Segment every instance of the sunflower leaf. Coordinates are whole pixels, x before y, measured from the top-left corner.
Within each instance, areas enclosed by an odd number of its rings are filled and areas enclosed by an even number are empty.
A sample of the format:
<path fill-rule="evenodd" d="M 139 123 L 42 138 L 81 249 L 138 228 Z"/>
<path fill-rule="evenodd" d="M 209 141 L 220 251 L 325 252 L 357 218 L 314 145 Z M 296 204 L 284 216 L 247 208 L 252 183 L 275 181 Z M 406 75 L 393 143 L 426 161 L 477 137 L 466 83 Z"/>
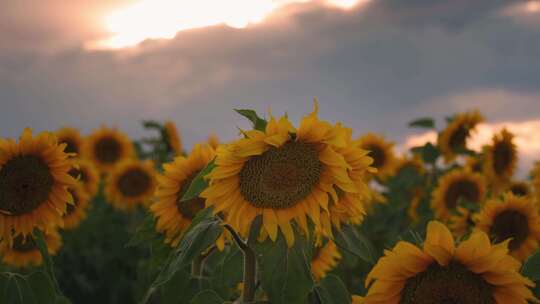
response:
<path fill-rule="evenodd" d="M 253 110 L 247 109 L 235 109 L 236 112 L 250 120 L 252 122 L 254 129 L 261 131 L 263 131 L 266 129 L 267 121 L 264 119 L 259 117 L 257 113 Z"/>
<path fill-rule="evenodd" d="M 218 294 L 211 290 L 204 290 L 199 293 L 191 300 L 190 304 L 222 304 L 224 301 Z"/>
<path fill-rule="evenodd" d="M 407 125 L 410 127 L 426 128 L 431 129 L 435 128 L 435 122 L 433 118 L 427 117 L 423 117 L 412 121 Z"/>
<path fill-rule="evenodd" d="M 208 187 L 208 183 L 205 178 L 207 174 L 208 174 L 216 167 L 215 160 L 210 161 L 206 167 L 201 170 L 193 180 L 187 190 L 184 194 L 181 199 L 182 202 L 188 201 L 195 198 L 199 196 L 199 194 L 203 191 Z"/>
<path fill-rule="evenodd" d="M 351 304 L 351 296 L 348 291 L 346 287 L 339 277 L 329 274 L 324 277 L 324 278 L 314 290 L 318 297 L 320 304 Z"/>
<path fill-rule="evenodd" d="M 268 296 L 270 302 L 274 304 L 296 304 L 305 303 L 314 286 L 314 282 L 310 271 L 311 252 L 309 244 L 303 237 L 296 235 L 295 243 L 291 248 L 287 248 L 286 242 L 280 234 L 275 243 L 268 239 L 263 243 L 256 244 L 255 249 L 258 255 L 260 270 L 260 277 L 262 286 Z"/>
<path fill-rule="evenodd" d="M 358 257 L 364 261 L 370 264 L 374 264 L 376 260 L 376 256 L 374 247 L 370 240 L 359 231 L 352 226 L 346 224 L 341 230 L 334 240 L 339 249 L 345 251 L 354 255 Z"/>
<path fill-rule="evenodd" d="M 144 128 L 147 129 L 155 129 L 162 130 L 163 128 L 163 126 L 159 123 L 155 121 L 151 120 L 143 120 L 142 123 Z"/>
<path fill-rule="evenodd" d="M 128 247 L 135 247 L 150 241 L 154 239 L 158 236 L 154 229 L 155 223 L 155 218 L 152 214 L 148 214 L 139 226 L 129 241 L 125 246 Z"/>
<path fill-rule="evenodd" d="M 540 282 L 540 251 L 537 251 L 537 252 L 528 258 L 523 265 L 521 273 L 530 279 L 535 282 Z"/>
<path fill-rule="evenodd" d="M 425 146 L 411 148 L 411 152 L 414 154 L 418 154 L 422 159 L 425 163 L 434 164 L 437 160 L 440 155 L 439 149 L 434 145 L 429 142 L 424 145 Z"/>

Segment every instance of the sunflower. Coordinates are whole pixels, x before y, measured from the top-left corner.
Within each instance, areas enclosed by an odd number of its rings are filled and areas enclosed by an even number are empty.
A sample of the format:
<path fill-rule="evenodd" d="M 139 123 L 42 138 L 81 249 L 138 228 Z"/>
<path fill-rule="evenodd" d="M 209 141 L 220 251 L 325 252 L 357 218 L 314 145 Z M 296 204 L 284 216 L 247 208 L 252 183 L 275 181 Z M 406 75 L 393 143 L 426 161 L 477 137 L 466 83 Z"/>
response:
<path fill-rule="evenodd" d="M 127 159 L 116 165 L 107 178 L 106 184 L 104 192 L 107 199 L 114 207 L 120 210 L 131 210 L 140 204 L 145 205 L 150 201 L 155 190 L 157 183 L 156 179 L 157 174 L 152 161 L 141 161 L 133 159 Z"/>
<path fill-rule="evenodd" d="M 81 182 L 69 187 L 68 190 L 73 198 L 73 204 L 68 204 L 66 213 L 63 217 L 65 230 L 71 230 L 79 226 L 79 225 L 86 217 L 86 210 L 88 206 L 90 198 L 84 187 Z"/>
<path fill-rule="evenodd" d="M 446 220 L 448 219 L 452 211 L 458 207 L 460 200 L 464 200 L 469 203 L 473 203 L 478 205 L 482 204 L 485 196 L 486 188 L 483 178 L 480 174 L 471 172 L 465 169 L 466 170 L 454 170 L 447 173 L 440 178 L 438 187 L 434 191 L 432 197 L 431 206 L 435 213 L 436 218 Z"/>
<path fill-rule="evenodd" d="M 150 210 L 157 219 L 156 230 L 159 232 L 164 232 L 166 236 L 166 242 L 175 246 L 181 238 L 183 233 L 191 223 L 192 220 L 199 211 L 205 208 L 205 203 L 204 199 L 198 197 L 188 201 L 182 202 L 181 199 L 191 184 L 193 180 L 198 174 L 215 156 L 215 151 L 208 145 L 202 145 L 196 144 L 192 151 L 187 157 L 180 156 L 175 158 L 173 162 L 164 165 L 164 171 L 163 175 L 158 177 L 158 182 L 157 189 L 155 193 L 155 202 L 150 206 Z M 220 242 L 225 240 L 220 238 Z"/>
<path fill-rule="evenodd" d="M 168 148 L 168 150 L 174 152 L 175 155 L 182 155 L 183 153 L 182 145 L 181 140 L 174 122 L 170 121 L 166 121 L 164 125 L 164 128 L 166 136 Z"/>
<path fill-rule="evenodd" d="M 74 167 L 70 170 L 69 174 L 80 181 L 83 185 L 85 190 L 90 198 L 93 198 L 97 193 L 99 189 L 100 180 L 100 176 L 98 171 L 94 164 L 88 160 L 79 158 L 74 163 Z"/>
<path fill-rule="evenodd" d="M 494 241 L 501 242 L 510 239 L 509 246 L 510 254 L 519 260 L 524 260 L 537 249 L 540 238 L 540 216 L 538 213 L 538 209 L 534 202 L 529 198 L 516 196 L 510 193 L 504 195 L 502 201 L 496 200 L 492 200 L 487 203 L 478 215 L 477 224 L 478 229 L 487 233 L 491 236 Z"/>
<path fill-rule="evenodd" d="M 396 162 L 396 158 L 393 149 L 393 143 L 387 141 L 381 136 L 371 133 L 369 133 L 356 140 L 359 147 L 365 150 L 369 151 L 369 156 L 373 158 L 373 162 L 372 166 L 377 169 L 376 176 L 382 179 L 392 175 L 395 169 Z"/>
<path fill-rule="evenodd" d="M 338 249 L 333 241 L 328 241 L 326 244 L 320 247 L 316 247 L 314 251 L 311 263 L 311 270 L 314 276 L 315 280 L 319 281 L 320 280 L 325 277 L 327 273 L 337 266 L 342 257 Z"/>
<path fill-rule="evenodd" d="M 3 263 L 20 268 L 31 266 L 38 266 L 42 264 L 43 259 L 36 242 L 32 235 L 23 236 L 19 235 L 14 238 L 11 247 L 6 241 L 0 242 L 0 255 L 2 258 Z M 57 231 L 53 229 L 44 233 L 44 240 L 47 246 L 48 252 L 51 255 L 55 255 L 61 247 L 62 243 L 61 237 Z"/>
<path fill-rule="evenodd" d="M 407 209 L 407 214 L 414 224 L 416 222 L 420 219 L 420 215 L 418 214 L 418 210 L 422 201 L 424 193 L 422 189 L 421 188 L 417 188 L 412 191 L 412 195 L 411 195 L 409 207 Z"/>
<path fill-rule="evenodd" d="M 64 152 L 69 153 L 73 153 L 79 156 L 81 152 L 81 150 L 83 143 L 83 139 L 78 129 L 67 127 L 65 127 L 60 129 L 55 132 L 59 143 L 65 143 L 66 145 Z"/>
<path fill-rule="evenodd" d="M 511 181 L 507 191 L 509 191 L 516 196 L 531 196 L 532 192 L 531 188 L 529 183 L 525 181 Z"/>
<path fill-rule="evenodd" d="M 210 146 L 215 150 L 217 150 L 217 148 L 220 144 L 219 138 L 213 133 L 211 133 L 208 138 L 207 141 Z"/>
<path fill-rule="evenodd" d="M 475 225 L 474 219 L 475 215 L 473 212 L 466 208 L 458 206 L 455 211 L 455 214 L 451 215 L 448 225 L 454 236 L 459 239 L 463 237 L 469 233 Z"/>
<path fill-rule="evenodd" d="M 207 206 L 212 206 L 215 213 L 225 211 L 227 215 L 225 220 L 243 236 L 247 236 L 251 224 L 256 216 L 262 215 L 261 236 L 268 236 L 274 242 L 280 229 L 289 247 L 294 244 L 294 234 L 291 222 L 296 222 L 305 233 L 309 233 L 306 215 L 311 219 L 316 227 L 320 227 L 321 211 L 328 212 L 329 197 L 337 188 L 349 193 L 359 193 L 358 186 L 347 173 L 352 167 L 337 150 L 346 147 L 346 134 L 343 128 L 331 125 L 327 122 L 321 121 L 317 118 L 318 107 L 316 103 L 314 111 L 302 119 L 297 131 L 284 115 L 279 120 L 271 117 L 264 131 L 254 130 L 243 132 L 246 137 L 227 145 L 220 146 L 217 151 L 216 167 L 208 176 L 211 185 L 201 193 L 201 197 L 207 198 Z M 360 156 L 361 161 L 364 157 L 368 161 L 368 156 Z"/>
<path fill-rule="evenodd" d="M 91 160 L 102 173 L 106 173 L 112 169 L 115 165 L 125 159 L 134 156 L 134 149 L 133 145 L 127 136 L 119 130 L 103 127 L 93 132 L 86 140 L 85 140 L 81 154 L 82 156 Z"/>
<path fill-rule="evenodd" d="M 500 134 L 495 134 L 493 137 L 493 144 L 486 149 L 486 158 L 484 171 L 488 179 L 492 184 L 495 193 L 499 193 L 509 182 L 515 171 L 517 163 L 517 151 L 516 146 L 513 142 L 513 135 L 505 129 L 503 129 Z"/>
<path fill-rule="evenodd" d="M 428 223 L 426 239 L 421 249 L 410 243 L 401 241 L 391 250 L 387 250 L 368 275 L 366 281 L 366 287 L 370 287 L 363 303 L 368 304 L 383 303 L 388 304 L 431 303 L 492 304 L 525 303 L 529 300 L 536 300 L 529 287 L 536 285 L 519 273 L 521 264 L 508 254 L 507 241 L 496 245 L 492 245 L 487 235 L 479 231 L 473 233 L 469 239 L 460 243 L 456 248 L 453 237 L 447 227 L 436 221 Z"/>
<path fill-rule="evenodd" d="M 478 156 L 471 156 L 467 157 L 464 167 L 468 169 L 472 172 L 479 173 L 483 173 L 484 165 L 483 159 L 481 155 L 476 155 Z"/>
<path fill-rule="evenodd" d="M 457 114 L 442 132 L 438 135 L 438 145 L 445 160 L 448 163 L 454 160 L 458 152 L 467 148 L 467 140 L 469 137 L 471 132 L 475 129 L 476 125 L 484 121 L 483 117 L 477 110 L 468 112 Z"/>
<path fill-rule="evenodd" d="M 398 174 L 402 171 L 406 170 L 410 170 L 417 173 L 419 176 L 423 176 L 425 174 L 425 170 L 424 165 L 421 159 L 417 156 L 411 157 L 403 156 L 403 157 L 397 160 L 394 168 L 395 174 Z"/>
<path fill-rule="evenodd" d="M 364 304 L 365 302 L 365 301 L 364 297 L 356 295 L 352 295 L 351 300 L 351 304 Z"/>
<path fill-rule="evenodd" d="M 18 143 L 11 139 L 5 140 L 0 138 L 0 235 L 9 240 L 19 234 L 27 235 L 31 233 L 34 228 L 46 229 L 51 226 L 62 225 L 62 216 L 66 211 L 68 202 L 72 202 L 72 197 L 66 189 L 77 181 L 68 174 L 72 164 L 64 151 L 66 144 L 58 144 L 54 134 L 47 132 L 40 133 L 34 138 L 30 129 L 25 129 L 22 134 Z"/>

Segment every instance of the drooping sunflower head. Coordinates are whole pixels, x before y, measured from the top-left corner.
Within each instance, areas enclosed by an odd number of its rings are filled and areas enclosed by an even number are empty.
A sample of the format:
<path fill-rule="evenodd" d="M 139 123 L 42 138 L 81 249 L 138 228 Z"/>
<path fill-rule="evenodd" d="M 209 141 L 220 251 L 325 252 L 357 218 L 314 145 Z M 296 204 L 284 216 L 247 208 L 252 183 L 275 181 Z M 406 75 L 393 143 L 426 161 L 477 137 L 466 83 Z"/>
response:
<path fill-rule="evenodd" d="M 72 196 L 73 200 L 73 204 L 68 204 L 67 207 L 66 212 L 63 217 L 65 230 L 71 230 L 77 228 L 80 224 L 86 217 L 86 212 L 90 199 L 89 195 L 84 188 L 83 184 L 79 182 L 79 183 L 69 187 L 68 190 Z"/>
<path fill-rule="evenodd" d="M 393 174 L 396 164 L 396 159 L 395 154 L 393 148 L 393 143 L 387 141 L 381 136 L 372 133 L 368 133 L 357 140 L 357 144 L 363 149 L 369 151 L 369 155 L 373 160 L 372 166 L 377 169 L 376 177 L 383 179 Z"/>
<path fill-rule="evenodd" d="M 470 203 L 477 205 L 481 205 L 484 200 L 486 189 L 485 182 L 482 175 L 465 170 L 454 170 L 447 173 L 440 178 L 438 187 L 434 191 L 432 197 L 431 206 L 435 213 L 436 218 L 446 220 L 448 219 L 452 211 L 456 209 L 461 202 Z"/>
<path fill-rule="evenodd" d="M 32 235 L 22 236 L 24 235 L 19 235 L 13 239 L 11 246 L 5 241 L 0 241 L 0 255 L 4 264 L 20 268 L 34 266 L 38 266 L 42 264 L 43 260 L 36 241 Z M 59 233 L 55 230 L 44 232 L 44 238 L 48 251 L 50 255 L 55 255 L 63 244 Z"/>
<path fill-rule="evenodd" d="M 531 196 L 532 192 L 531 188 L 529 183 L 525 181 L 512 181 L 509 186 L 508 189 L 513 195 L 518 196 Z"/>
<path fill-rule="evenodd" d="M 348 172 L 352 167 L 338 150 L 347 146 L 347 133 L 344 128 L 317 119 L 317 105 L 314 111 L 302 119 L 299 129 L 295 129 L 285 115 L 279 119 L 271 117 L 264 131 L 258 130 L 244 131 L 246 137 L 230 144 L 220 146 L 217 151 L 216 168 L 209 174 L 210 186 L 200 195 L 207 199 L 207 204 L 213 207 L 215 212 L 225 211 L 227 221 L 242 235 L 246 236 L 255 216 L 262 215 L 261 234 L 269 236 L 274 242 L 280 229 L 290 247 L 294 242 L 294 234 L 291 222 L 296 222 L 304 232 L 308 232 L 307 215 L 315 225 L 320 227 L 321 211 L 328 211 L 329 197 L 336 188 L 348 193 L 356 193 L 360 191 L 357 182 L 353 181 Z M 359 156 L 360 161 L 368 160 L 368 156 Z"/>
<path fill-rule="evenodd" d="M 477 223 L 477 228 L 489 234 L 494 242 L 501 242 L 509 240 L 509 247 L 511 255 L 520 260 L 524 260 L 537 249 L 540 238 L 540 217 L 537 206 L 530 198 L 524 197 L 518 197 L 511 194 L 505 194 L 502 201 L 496 200 L 489 201 L 483 208 L 478 216 Z"/>
<path fill-rule="evenodd" d="M 19 141 L 0 139 L 0 235 L 8 239 L 19 234 L 28 235 L 36 228 L 45 229 L 52 226 L 62 225 L 62 216 L 66 211 L 67 204 L 73 199 L 67 190 L 68 186 L 75 184 L 76 180 L 68 174 L 73 165 L 64 151 L 65 144 L 58 144 L 56 138 L 52 133 L 44 132 L 34 137 L 30 129 L 25 129 Z"/>
<path fill-rule="evenodd" d="M 327 273 L 336 267 L 342 257 L 337 247 L 334 242 L 330 240 L 325 244 L 319 247 L 315 247 L 312 258 L 311 265 L 311 269 L 314 279 L 318 281 L 325 277 Z"/>
<path fill-rule="evenodd" d="M 102 127 L 91 134 L 85 141 L 83 147 L 82 156 L 92 161 L 102 173 L 107 173 L 117 164 L 125 159 L 130 158 L 134 155 L 134 148 L 132 143 L 128 137 L 125 134 L 118 130 L 105 127 Z"/>
<path fill-rule="evenodd" d="M 104 192 L 108 202 L 116 208 L 120 210 L 132 210 L 138 205 L 145 205 L 149 203 L 155 190 L 157 183 L 156 179 L 157 174 L 152 161 L 141 161 L 133 159 L 127 159 L 118 164 L 113 169 L 107 179 Z"/>
<path fill-rule="evenodd" d="M 365 304 L 385 303 L 390 304 L 433 304 L 437 303 L 486 304 L 525 303 L 529 300 L 535 300 L 530 288 L 535 284 L 519 274 L 520 263 L 508 254 L 507 242 L 495 245 L 491 244 L 487 235 L 479 231 L 472 234 L 469 239 L 462 242 L 456 247 L 454 239 L 448 228 L 439 222 L 433 221 L 428 224 L 427 233 L 422 249 L 408 242 L 401 241 L 391 250 L 387 250 L 368 275 L 366 285 L 369 289 L 364 301 Z"/>
<path fill-rule="evenodd" d="M 500 133 L 494 135 L 492 145 L 487 148 L 486 153 L 485 169 L 484 170 L 496 193 L 500 192 L 509 182 L 515 171 L 517 163 L 517 151 L 516 146 L 513 142 L 513 135 L 504 128 Z"/>
<path fill-rule="evenodd" d="M 165 132 L 167 140 L 167 143 L 169 150 L 175 153 L 175 155 L 182 155 L 183 152 L 182 143 L 175 124 L 171 121 L 167 121 L 164 125 Z"/>
<path fill-rule="evenodd" d="M 199 197 L 186 201 L 180 201 L 194 179 L 199 173 L 215 156 L 215 151 L 209 145 L 195 145 L 191 153 L 186 157 L 176 157 L 172 163 L 164 164 L 164 174 L 158 177 L 157 189 L 155 193 L 155 202 L 150 206 L 150 210 L 157 219 L 156 231 L 160 232 L 164 232 L 166 237 L 166 242 L 174 246 L 176 245 L 185 231 L 190 225 L 192 220 L 198 212 L 205 208 L 205 200 Z"/>
<path fill-rule="evenodd" d="M 80 155 L 83 143 L 83 139 L 80 133 L 77 129 L 69 127 L 65 127 L 60 129 L 55 132 L 59 143 L 62 144 L 62 143 L 66 144 L 66 149 L 65 147 L 64 152 L 69 153 L 74 153 L 76 157 Z"/>
<path fill-rule="evenodd" d="M 476 126 L 478 124 L 484 121 L 483 116 L 477 111 L 471 111 L 469 112 L 461 113 L 457 114 L 442 132 L 438 135 L 438 145 L 443 155 L 446 162 L 450 162 L 454 160 L 458 152 L 461 150 L 467 149 L 467 140 Z"/>
<path fill-rule="evenodd" d="M 217 149 L 220 144 L 220 143 L 219 139 L 215 133 L 211 133 L 208 138 L 207 140 L 208 144 L 209 145 L 215 150 Z"/>
<path fill-rule="evenodd" d="M 100 180 L 100 176 L 98 171 L 96 167 L 92 162 L 85 159 L 80 158 L 74 161 L 74 167 L 70 170 L 69 174 L 80 182 L 83 186 L 89 197 L 92 198 L 96 195 L 99 189 Z"/>

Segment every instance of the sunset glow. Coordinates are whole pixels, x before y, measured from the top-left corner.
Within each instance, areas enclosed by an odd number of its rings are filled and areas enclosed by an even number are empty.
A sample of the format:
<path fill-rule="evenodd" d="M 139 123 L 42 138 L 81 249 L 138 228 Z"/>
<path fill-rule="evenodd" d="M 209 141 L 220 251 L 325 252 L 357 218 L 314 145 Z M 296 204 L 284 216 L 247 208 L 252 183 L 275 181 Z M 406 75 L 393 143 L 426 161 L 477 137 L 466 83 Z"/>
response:
<path fill-rule="evenodd" d="M 90 42 L 86 47 L 94 49 L 113 49 L 133 46 L 147 39 L 172 39 L 178 31 L 204 27 L 221 24 L 236 28 L 244 28 L 250 24 L 255 24 L 261 21 L 272 12 L 288 4 L 309 2 L 312 0 L 233 0 L 225 1 L 203 0 L 194 1 L 162 0 L 141 0 L 130 6 L 112 12 L 104 17 L 104 27 L 111 35 L 108 39 Z M 369 0 L 325 0 L 324 4 L 344 9 L 349 9 L 359 4 L 369 2 Z"/>

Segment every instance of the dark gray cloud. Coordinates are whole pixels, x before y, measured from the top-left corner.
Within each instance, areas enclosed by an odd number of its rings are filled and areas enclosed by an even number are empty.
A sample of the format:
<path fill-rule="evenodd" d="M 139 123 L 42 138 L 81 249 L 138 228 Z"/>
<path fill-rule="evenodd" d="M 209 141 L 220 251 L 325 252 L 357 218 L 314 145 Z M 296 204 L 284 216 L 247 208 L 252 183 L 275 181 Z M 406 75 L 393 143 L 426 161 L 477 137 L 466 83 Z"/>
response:
<path fill-rule="evenodd" d="M 171 41 L 146 41 L 137 51 L 86 51 L 69 43 L 57 43 L 64 47 L 49 53 L 26 45 L 0 49 L 0 136 L 16 136 L 25 125 L 39 129 L 54 129 L 64 124 L 74 125 L 87 131 L 103 123 L 116 125 L 136 136 L 140 135 L 139 120 L 153 118 L 175 120 L 189 143 L 204 139 L 209 132 L 214 131 L 223 137 L 232 138 L 236 132 L 236 126 L 247 126 L 231 109 L 248 106 L 264 112 L 271 106 L 274 113 L 288 112 L 295 120 L 311 109 L 311 98 L 318 95 L 321 105 L 321 116 L 331 120 L 340 120 L 353 127 L 357 134 L 372 130 L 384 133 L 395 139 L 407 134 L 404 125 L 414 117 L 433 114 L 442 117 L 441 109 L 455 111 L 467 108 L 467 103 L 449 103 L 450 97 L 490 89 L 529 96 L 526 109 L 523 99 L 517 99 L 512 111 L 515 117 L 540 116 L 540 102 L 538 88 L 540 81 L 540 29 L 521 23 L 500 13 L 506 8 L 494 1 L 434 1 L 390 1 L 380 0 L 358 10 L 342 11 L 315 4 L 290 6 L 263 23 L 242 30 L 219 26 L 181 32 Z M 67 33 L 48 40 L 73 42 L 81 38 Z M 504 119 L 507 111 L 489 111 L 490 119 Z M 26 26 L 28 40 L 38 32 Z M 470 102 L 490 107 L 489 100 Z M 447 103 L 448 107 L 433 107 L 433 103 Z M 476 98 L 483 98 L 481 94 L 472 94 Z"/>

